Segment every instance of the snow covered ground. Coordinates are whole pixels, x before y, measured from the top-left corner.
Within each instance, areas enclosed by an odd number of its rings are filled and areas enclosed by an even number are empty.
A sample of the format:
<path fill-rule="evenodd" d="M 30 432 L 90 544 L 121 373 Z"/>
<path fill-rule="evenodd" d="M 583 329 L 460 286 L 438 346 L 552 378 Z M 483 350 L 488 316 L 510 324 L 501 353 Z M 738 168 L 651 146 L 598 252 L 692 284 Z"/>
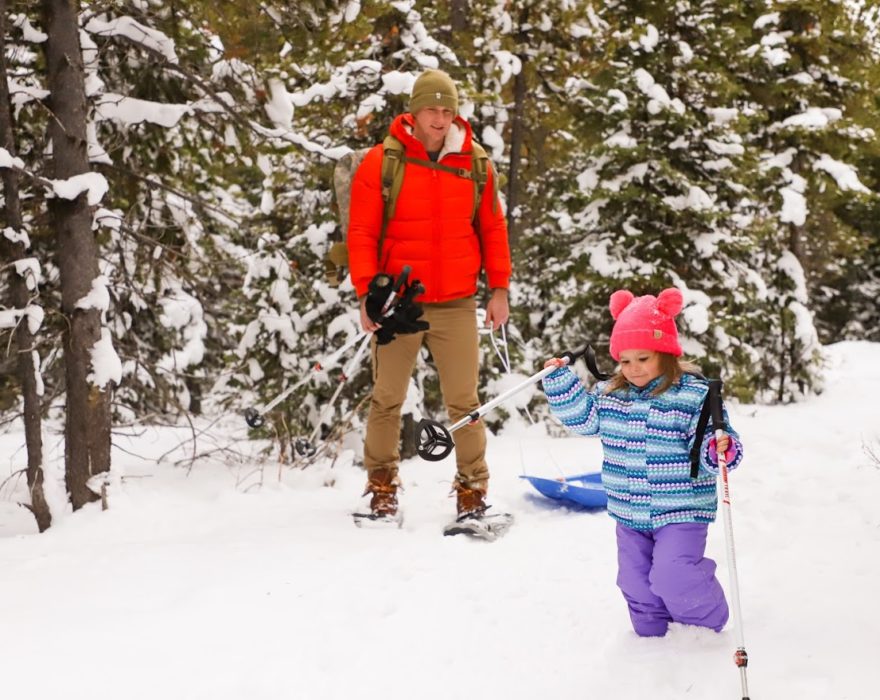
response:
<path fill-rule="evenodd" d="M 173 464 L 193 450 L 188 429 L 147 429 L 116 438 L 115 464 L 126 476 L 105 513 L 97 506 L 59 519 L 48 533 L 37 535 L 29 513 L 15 504 L 22 496 L 21 479 L 8 480 L 0 492 L 0 692 L 6 698 L 87 700 L 270 699 L 496 700 L 609 697 L 616 700 L 741 698 L 732 624 L 721 634 L 676 625 L 663 639 L 639 639 L 632 631 L 615 579 L 614 525 L 606 513 L 570 510 L 538 496 L 519 474 L 555 476 L 599 469 L 601 448 L 596 440 L 548 437 L 542 428 L 512 429 L 489 441 L 493 503 L 515 514 L 518 523 L 495 544 L 441 536 L 441 528 L 454 511 L 454 500 L 447 497 L 454 466 L 414 460 L 403 465 L 405 524 L 401 531 L 358 530 L 348 515 L 358 504 L 364 475 L 349 464 L 298 471 L 266 466 L 261 489 L 251 457 L 234 467 L 213 458 L 198 459 L 191 469 Z M 842 343 L 828 348 L 827 390 L 821 395 L 791 406 L 731 405 L 731 418 L 745 442 L 746 461 L 730 480 L 752 699 L 863 700 L 876 695 L 880 624 L 880 466 L 864 449 L 880 454 L 880 344 Z M 0 482 L 24 465 L 23 435 L 15 431 L 0 436 Z M 199 450 L 246 433 L 243 421 L 236 419 L 199 437 Z M 710 529 L 709 554 L 718 561 L 721 582 L 729 588 L 721 521 Z M 60 460 L 58 437 L 46 436 L 49 459 Z M 244 455 L 256 447 L 244 442 L 236 447 Z"/>

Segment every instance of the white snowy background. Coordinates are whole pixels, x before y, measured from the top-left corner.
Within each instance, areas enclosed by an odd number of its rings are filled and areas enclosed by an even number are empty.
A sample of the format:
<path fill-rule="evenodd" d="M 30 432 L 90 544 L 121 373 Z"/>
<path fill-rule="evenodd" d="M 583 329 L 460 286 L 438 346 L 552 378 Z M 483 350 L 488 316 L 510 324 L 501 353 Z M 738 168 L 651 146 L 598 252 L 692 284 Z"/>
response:
<path fill-rule="evenodd" d="M 22 477 L 12 475 L 26 463 L 23 434 L 13 427 L 0 436 L 0 667 L 3 698 L 89 700 L 268 699 L 569 699 L 664 700 L 741 698 L 733 623 L 721 634 L 674 624 L 665 639 L 640 639 L 632 632 L 623 600 L 617 588 L 613 523 L 606 513 L 565 508 L 537 494 L 520 474 L 554 477 L 598 470 L 601 445 L 594 439 L 549 436 L 543 426 L 512 426 L 489 441 L 493 503 L 517 517 L 508 535 L 493 543 L 441 536 L 441 529 L 454 512 L 454 500 L 447 497 L 455 465 L 412 460 L 402 465 L 404 525 L 401 531 L 355 529 L 348 513 L 360 506 L 364 478 L 348 452 L 333 468 L 326 464 L 300 470 L 260 464 L 241 417 L 231 415 L 221 424 L 203 425 L 194 447 L 190 429 L 140 427 L 115 433 L 114 471 L 122 478 L 110 488 L 110 510 L 102 512 L 99 504 L 58 517 L 46 534 L 37 534 L 31 515 L 16 502 L 24 499 Z M 826 391 L 801 403 L 783 406 L 731 404 L 728 409 L 748 451 L 742 467 L 730 476 L 751 699 L 862 700 L 876 696 L 880 627 L 880 511 L 878 505 L 880 430 L 875 402 L 880 392 L 880 344 L 842 343 L 827 348 Z M 708 554 L 718 561 L 720 580 L 730 590 L 721 521 L 710 527 Z M 64 447 L 60 435 L 46 432 L 47 461 L 60 473 Z M 186 462 L 221 446 L 230 451 Z"/>

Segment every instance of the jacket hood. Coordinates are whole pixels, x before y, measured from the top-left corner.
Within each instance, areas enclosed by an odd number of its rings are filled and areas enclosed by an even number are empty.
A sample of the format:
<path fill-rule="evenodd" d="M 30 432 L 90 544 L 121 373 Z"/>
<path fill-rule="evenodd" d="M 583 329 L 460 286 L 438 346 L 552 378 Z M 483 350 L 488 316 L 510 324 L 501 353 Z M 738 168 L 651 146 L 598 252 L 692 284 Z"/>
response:
<path fill-rule="evenodd" d="M 456 116 L 446 135 L 438 160 L 449 153 L 469 153 L 472 149 L 472 130 L 468 122 L 460 116 Z M 404 113 L 395 118 L 390 128 L 390 134 L 399 140 L 404 146 L 407 152 L 418 158 L 427 159 L 427 152 L 423 144 L 413 135 L 414 121 L 412 114 Z"/>

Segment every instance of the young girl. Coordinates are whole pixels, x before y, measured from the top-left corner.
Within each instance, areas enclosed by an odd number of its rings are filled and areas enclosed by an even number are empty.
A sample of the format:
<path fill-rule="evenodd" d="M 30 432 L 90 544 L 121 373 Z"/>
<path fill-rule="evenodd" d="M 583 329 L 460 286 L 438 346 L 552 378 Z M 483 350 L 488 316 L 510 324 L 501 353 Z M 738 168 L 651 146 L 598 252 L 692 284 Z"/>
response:
<path fill-rule="evenodd" d="M 715 477 L 718 466 L 713 428 L 706 429 L 700 452 L 700 473 L 691 479 L 690 453 L 695 439 L 699 415 L 708 390 L 708 382 L 691 373 L 696 368 L 680 360 L 682 352 L 674 319 L 684 305 L 678 289 L 666 289 L 656 297 L 649 295 L 636 298 L 627 290 L 616 291 L 610 298 L 610 310 L 615 322 L 610 341 L 610 353 L 620 366 L 614 377 L 587 390 L 561 359 L 553 358 L 544 365 L 560 367 L 543 380 L 544 388 L 552 410 L 567 428 L 580 435 L 600 435 L 604 453 L 602 480 L 607 493 L 609 514 L 617 521 L 618 574 L 617 583 L 626 599 L 635 632 L 642 636 L 663 636 L 670 621 L 707 627 L 719 632 L 728 620 L 728 605 L 715 573 L 716 563 L 704 556 L 708 524 L 714 520 L 717 508 Z M 737 467 L 742 457 L 742 447 L 735 431 L 716 445 L 726 456 L 729 470 Z"/>

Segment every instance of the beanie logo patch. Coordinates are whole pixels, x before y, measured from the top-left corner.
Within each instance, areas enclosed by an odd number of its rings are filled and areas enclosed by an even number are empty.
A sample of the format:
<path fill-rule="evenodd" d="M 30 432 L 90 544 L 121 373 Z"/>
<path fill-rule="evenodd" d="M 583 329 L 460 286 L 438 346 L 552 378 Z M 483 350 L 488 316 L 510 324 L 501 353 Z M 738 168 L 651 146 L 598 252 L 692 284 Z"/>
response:
<path fill-rule="evenodd" d="M 435 95 L 436 99 L 439 101 L 440 101 L 442 97 L 440 92 L 436 92 Z"/>
<path fill-rule="evenodd" d="M 654 339 L 658 339 L 662 338 L 663 334 L 663 332 L 662 331 L 658 329 L 654 329 L 653 334 Z"/>

